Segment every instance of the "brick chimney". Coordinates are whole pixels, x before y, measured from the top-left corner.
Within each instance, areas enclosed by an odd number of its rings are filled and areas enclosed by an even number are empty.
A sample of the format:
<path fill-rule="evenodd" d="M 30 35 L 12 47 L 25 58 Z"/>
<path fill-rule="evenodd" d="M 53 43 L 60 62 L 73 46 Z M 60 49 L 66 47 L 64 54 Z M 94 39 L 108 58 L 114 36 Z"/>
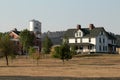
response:
<path fill-rule="evenodd" d="M 89 24 L 89 30 L 91 30 L 95 28 L 94 24 Z"/>
<path fill-rule="evenodd" d="M 81 25 L 78 24 L 77 27 L 77 29 L 81 29 Z"/>

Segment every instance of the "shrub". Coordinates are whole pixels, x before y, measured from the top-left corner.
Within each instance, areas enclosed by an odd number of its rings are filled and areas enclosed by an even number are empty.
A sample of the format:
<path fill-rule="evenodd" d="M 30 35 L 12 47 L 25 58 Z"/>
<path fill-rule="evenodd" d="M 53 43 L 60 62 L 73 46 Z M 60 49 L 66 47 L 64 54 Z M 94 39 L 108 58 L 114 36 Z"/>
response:
<path fill-rule="evenodd" d="M 53 48 L 52 53 L 52 57 L 55 58 L 60 58 L 59 49 L 60 51 L 60 46 L 56 46 L 54 47 Z"/>

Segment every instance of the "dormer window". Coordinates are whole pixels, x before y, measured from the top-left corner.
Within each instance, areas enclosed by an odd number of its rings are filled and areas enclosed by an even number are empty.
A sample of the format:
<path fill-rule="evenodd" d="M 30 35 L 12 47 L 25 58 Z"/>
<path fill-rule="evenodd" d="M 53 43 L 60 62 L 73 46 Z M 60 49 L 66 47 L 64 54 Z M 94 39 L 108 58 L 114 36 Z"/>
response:
<path fill-rule="evenodd" d="M 81 32 L 79 32 L 79 37 L 81 37 Z"/>
<path fill-rule="evenodd" d="M 83 37 L 83 32 L 80 30 L 75 33 L 75 37 Z"/>
<path fill-rule="evenodd" d="M 78 33 L 76 33 L 76 37 L 78 37 Z"/>

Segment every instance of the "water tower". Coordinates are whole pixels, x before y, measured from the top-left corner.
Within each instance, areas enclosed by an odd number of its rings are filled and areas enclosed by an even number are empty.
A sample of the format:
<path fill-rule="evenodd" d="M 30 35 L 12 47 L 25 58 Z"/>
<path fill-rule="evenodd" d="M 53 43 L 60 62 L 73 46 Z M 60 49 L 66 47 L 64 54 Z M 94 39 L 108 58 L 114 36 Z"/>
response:
<path fill-rule="evenodd" d="M 33 33 L 37 36 L 36 37 L 40 38 L 41 36 L 41 22 L 40 22 L 37 20 L 33 20 L 35 19 L 31 20 L 30 19 L 29 25 L 30 31 L 33 32 L 35 32 Z"/>

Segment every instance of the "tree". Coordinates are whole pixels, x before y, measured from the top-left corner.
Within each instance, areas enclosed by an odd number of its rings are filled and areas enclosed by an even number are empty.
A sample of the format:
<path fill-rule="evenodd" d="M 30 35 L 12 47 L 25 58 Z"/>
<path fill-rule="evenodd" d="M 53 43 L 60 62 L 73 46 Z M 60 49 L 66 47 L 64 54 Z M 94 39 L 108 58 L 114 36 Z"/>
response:
<path fill-rule="evenodd" d="M 70 52 L 70 48 L 68 44 L 67 43 L 63 43 L 65 44 L 62 44 L 59 51 L 60 51 L 60 58 L 63 62 L 64 65 L 64 60 L 68 60 L 67 61 L 72 58 L 72 54 Z"/>
<path fill-rule="evenodd" d="M 0 39 L 2 37 L 3 33 L 0 32 Z"/>
<path fill-rule="evenodd" d="M 3 34 L 5 35 L 1 37 L 0 40 L 0 48 L 1 52 L 5 55 L 2 56 L 5 56 L 6 62 L 7 67 L 9 64 L 8 60 L 8 56 L 11 56 L 13 60 L 13 56 L 15 56 L 16 51 L 16 47 L 12 41 L 11 42 L 10 38 L 8 34 Z"/>
<path fill-rule="evenodd" d="M 35 37 L 34 33 L 32 33 L 26 29 L 24 30 L 20 33 L 20 41 L 23 47 L 23 49 L 26 53 L 26 56 L 28 51 L 28 50 L 30 46 L 33 46 L 35 38 Z"/>
<path fill-rule="evenodd" d="M 52 46 L 53 45 L 51 40 L 47 35 L 44 40 L 42 45 L 43 51 L 43 53 L 48 54 L 49 54 Z"/>
<path fill-rule="evenodd" d="M 34 58 L 33 55 L 36 51 L 35 48 L 31 47 L 29 49 L 29 53 L 30 57 Z"/>
<path fill-rule="evenodd" d="M 53 58 L 60 58 L 60 46 L 56 46 L 54 47 L 53 48 L 53 49 L 51 53 Z"/>
<path fill-rule="evenodd" d="M 30 47 L 29 50 L 29 54 L 31 58 L 36 60 L 38 66 L 38 62 L 40 58 L 40 54 L 37 52 L 36 51 L 34 47 Z"/>

